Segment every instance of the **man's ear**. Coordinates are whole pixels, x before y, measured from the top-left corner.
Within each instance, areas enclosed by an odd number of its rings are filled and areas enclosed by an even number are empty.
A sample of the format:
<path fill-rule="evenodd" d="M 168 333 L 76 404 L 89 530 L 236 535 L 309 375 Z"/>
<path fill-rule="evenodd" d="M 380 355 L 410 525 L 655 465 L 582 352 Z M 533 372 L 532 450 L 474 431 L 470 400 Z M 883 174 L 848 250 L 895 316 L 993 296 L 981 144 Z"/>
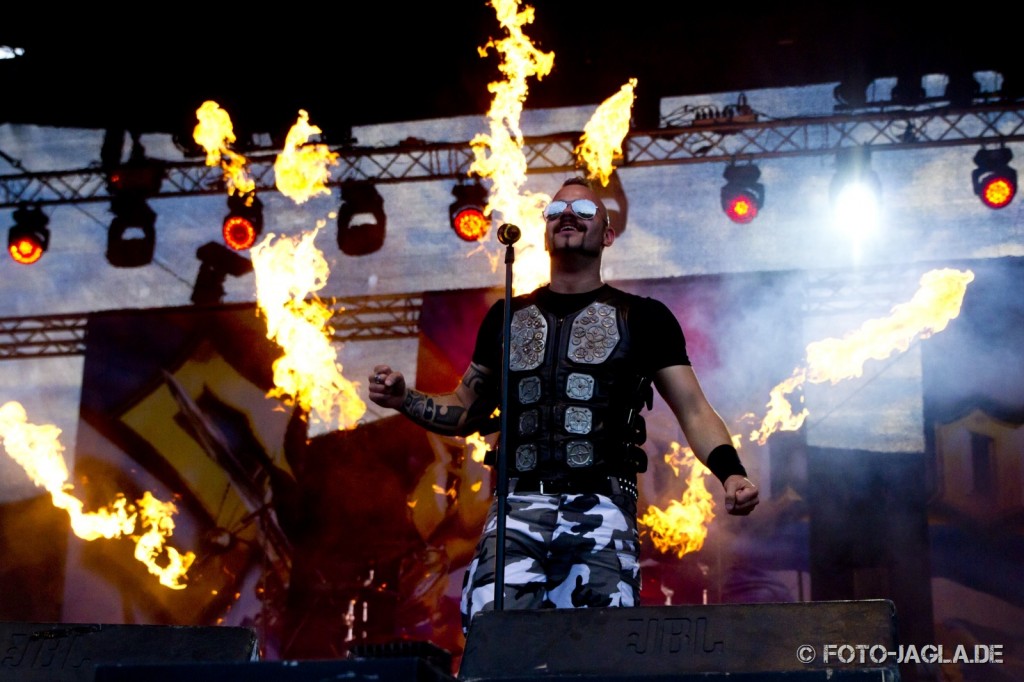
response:
<path fill-rule="evenodd" d="M 608 247 L 612 245 L 616 237 L 616 233 L 614 229 L 609 226 L 605 228 L 603 236 L 603 243 L 604 247 Z"/>

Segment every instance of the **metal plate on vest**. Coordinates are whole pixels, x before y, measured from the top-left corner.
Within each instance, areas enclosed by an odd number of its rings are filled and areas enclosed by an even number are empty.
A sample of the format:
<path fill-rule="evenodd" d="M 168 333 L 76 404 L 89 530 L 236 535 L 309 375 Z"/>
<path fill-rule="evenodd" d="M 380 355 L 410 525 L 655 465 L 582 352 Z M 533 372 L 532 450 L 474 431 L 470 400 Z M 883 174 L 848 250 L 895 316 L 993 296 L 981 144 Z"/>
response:
<path fill-rule="evenodd" d="M 586 364 L 599 364 L 605 362 L 611 355 L 620 339 L 618 330 L 616 309 L 612 306 L 601 303 L 594 303 L 575 318 L 572 324 L 568 355 L 573 361 Z"/>
<path fill-rule="evenodd" d="M 537 368 L 543 361 L 548 329 L 546 319 L 535 304 L 514 312 L 510 325 L 510 336 L 511 340 L 509 366 L 510 370 L 517 371 L 531 370 Z"/>

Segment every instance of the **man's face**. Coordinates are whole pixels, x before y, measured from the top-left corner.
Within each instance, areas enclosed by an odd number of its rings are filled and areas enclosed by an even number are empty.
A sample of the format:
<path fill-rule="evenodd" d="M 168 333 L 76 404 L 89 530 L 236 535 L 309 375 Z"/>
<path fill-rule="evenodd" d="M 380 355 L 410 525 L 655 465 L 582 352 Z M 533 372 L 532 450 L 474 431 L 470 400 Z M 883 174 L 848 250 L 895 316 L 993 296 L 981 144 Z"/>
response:
<path fill-rule="evenodd" d="M 606 210 L 597 197 L 590 189 L 581 185 L 569 185 L 561 188 L 552 199 L 552 203 L 560 201 L 566 204 L 562 210 L 546 218 L 545 247 L 551 253 L 577 253 L 599 256 L 605 246 L 610 245 L 614 235 L 606 226 Z M 586 199 L 596 207 L 596 213 L 592 217 L 581 216 L 574 210 L 573 202 L 579 199 Z M 578 204 L 579 209 L 584 208 Z"/>

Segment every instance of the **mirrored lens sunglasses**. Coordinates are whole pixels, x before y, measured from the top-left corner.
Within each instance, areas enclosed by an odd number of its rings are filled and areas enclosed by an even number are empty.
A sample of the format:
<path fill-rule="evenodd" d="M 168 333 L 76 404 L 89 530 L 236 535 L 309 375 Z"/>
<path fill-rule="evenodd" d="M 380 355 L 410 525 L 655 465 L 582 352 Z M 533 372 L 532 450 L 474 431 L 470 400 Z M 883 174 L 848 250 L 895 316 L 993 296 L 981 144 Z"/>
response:
<path fill-rule="evenodd" d="M 559 217 L 564 211 L 567 206 L 571 207 L 573 213 L 580 218 L 587 220 L 594 218 L 598 210 L 596 203 L 588 199 L 576 199 L 570 203 L 562 200 L 556 200 L 551 202 L 544 210 L 544 217 L 549 220 Z"/>

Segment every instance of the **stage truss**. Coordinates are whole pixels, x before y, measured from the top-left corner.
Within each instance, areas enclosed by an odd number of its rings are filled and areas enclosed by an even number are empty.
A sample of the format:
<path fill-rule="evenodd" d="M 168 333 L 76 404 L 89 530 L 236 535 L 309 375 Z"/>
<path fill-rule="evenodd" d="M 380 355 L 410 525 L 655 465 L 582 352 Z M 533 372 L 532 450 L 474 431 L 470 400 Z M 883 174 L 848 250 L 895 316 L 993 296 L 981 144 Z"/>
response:
<path fill-rule="evenodd" d="M 741 161 L 834 154 L 844 147 L 869 146 L 874 152 L 961 146 L 977 146 L 1024 141 L 1024 104 L 1015 101 L 988 103 L 961 109 L 939 107 L 880 109 L 856 114 L 770 120 L 695 120 L 691 125 L 630 133 L 623 142 L 623 156 L 617 168 Z M 339 155 L 329 185 L 338 186 L 351 182 L 391 183 L 465 179 L 475 158 L 470 143 L 434 143 L 415 141 L 392 147 L 342 147 L 334 149 Z M 422 294 L 394 294 L 344 298 L 334 301 L 334 339 L 339 342 L 380 340 L 417 336 Z M 88 313 L 0 318 L 0 360 L 82 355 L 85 348 Z M 84 169 L 0 176 L 0 208 L 12 208 L 26 203 L 48 205 L 110 201 L 106 172 L 96 166 Z M 164 180 L 156 197 L 178 197 L 224 193 L 222 171 L 199 160 L 164 164 Z M 525 138 L 523 148 L 530 173 L 572 172 L 577 169 L 575 152 L 580 132 Z M 850 299 L 850 275 L 839 273 L 806 273 L 806 308 L 815 313 L 837 312 L 866 299 L 862 293 Z M 248 155 L 248 170 L 259 191 L 276 191 L 272 173 L 277 150 L 261 150 Z M 894 271 L 890 276 L 902 279 L 906 274 Z M 877 306 L 878 296 L 868 297 Z"/>

